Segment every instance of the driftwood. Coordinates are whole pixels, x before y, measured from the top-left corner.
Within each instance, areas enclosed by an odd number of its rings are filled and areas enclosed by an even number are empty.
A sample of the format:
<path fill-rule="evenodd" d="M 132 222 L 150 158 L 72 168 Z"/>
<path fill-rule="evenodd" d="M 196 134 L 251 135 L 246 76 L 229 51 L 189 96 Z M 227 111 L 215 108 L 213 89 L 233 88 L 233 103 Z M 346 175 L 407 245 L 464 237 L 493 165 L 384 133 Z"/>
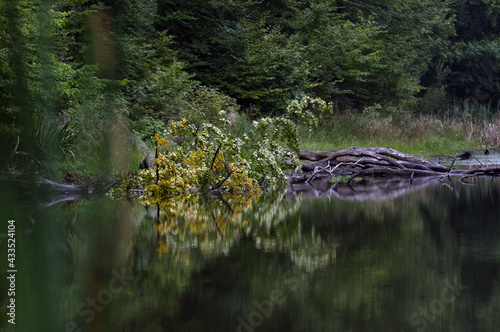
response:
<path fill-rule="evenodd" d="M 351 184 L 356 178 L 368 181 L 375 180 L 409 180 L 410 184 L 418 178 L 441 180 L 446 177 L 455 176 L 460 176 L 460 181 L 464 182 L 467 178 L 479 176 L 489 176 L 496 177 L 500 175 L 500 167 L 492 167 L 476 168 L 468 170 L 460 169 L 453 169 L 453 163 L 448 167 L 433 161 L 411 155 L 386 147 L 351 147 L 342 149 L 329 151 L 300 150 L 299 156 L 303 172 L 309 172 L 310 176 L 290 176 L 290 183 L 303 182 L 305 177 L 305 182 L 311 181 L 318 177 L 327 176 L 334 177 L 340 175 L 349 175 L 347 186 Z"/>
<path fill-rule="evenodd" d="M 416 169 L 432 171 L 444 172 L 448 171 L 448 168 L 438 163 L 408 154 L 386 147 L 350 147 L 343 149 L 328 151 L 300 150 L 299 159 L 301 159 L 302 170 L 307 172 L 314 170 L 316 166 L 324 166 L 328 163 L 331 165 L 336 165 L 340 163 L 355 163 L 363 167 L 371 167 L 376 166 L 389 167 L 393 167 L 401 169 Z M 312 162 L 304 162 L 304 160 L 310 161 Z"/>
<path fill-rule="evenodd" d="M 500 167 L 495 166 L 466 169 L 454 169 L 453 166 L 458 155 L 454 158 L 449 158 L 452 164 L 448 167 L 436 162 L 400 152 L 386 147 L 372 147 L 367 148 L 353 147 L 338 150 L 328 151 L 300 150 L 300 156 L 303 173 L 296 171 L 289 175 L 290 182 L 286 197 L 298 199 L 299 195 L 303 198 L 327 197 L 348 200 L 388 200 L 410 192 L 421 190 L 430 185 L 443 185 L 453 190 L 453 184 L 456 180 L 466 185 L 468 178 L 486 176 L 494 178 L 500 176 Z"/>

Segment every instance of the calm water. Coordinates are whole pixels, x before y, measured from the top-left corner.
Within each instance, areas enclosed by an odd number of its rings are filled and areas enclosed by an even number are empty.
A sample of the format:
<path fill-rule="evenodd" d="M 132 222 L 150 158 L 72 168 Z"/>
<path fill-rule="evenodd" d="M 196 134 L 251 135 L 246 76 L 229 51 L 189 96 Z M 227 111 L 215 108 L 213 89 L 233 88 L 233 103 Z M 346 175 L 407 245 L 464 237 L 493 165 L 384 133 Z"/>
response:
<path fill-rule="evenodd" d="M 324 331 L 500 331 L 500 180 L 483 179 L 472 185 L 433 182 L 429 185 L 414 183 L 412 190 L 379 188 L 348 193 L 345 188 L 330 188 L 327 195 L 316 192 L 267 195 L 255 203 L 207 199 L 180 201 L 161 209 L 146 208 L 136 201 L 115 202 L 105 198 L 51 204 L 51 198 L 41 194 L 20 197 L 4 186 L 1 201 L 1 268 L 0 297 L 3 309 L 0 324 L 7 331 Z M 15 220 L 16 253 L 15 262 L 15 326 L 8 323 L 9 283 L 7 277 L 7 220 Z"/>

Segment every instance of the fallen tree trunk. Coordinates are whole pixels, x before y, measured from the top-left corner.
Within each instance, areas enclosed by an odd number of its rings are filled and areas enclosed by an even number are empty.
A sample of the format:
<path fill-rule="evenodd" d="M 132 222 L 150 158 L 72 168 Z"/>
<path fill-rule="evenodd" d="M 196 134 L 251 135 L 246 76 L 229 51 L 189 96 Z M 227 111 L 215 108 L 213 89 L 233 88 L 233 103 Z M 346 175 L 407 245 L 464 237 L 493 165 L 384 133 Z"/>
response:
<path fill-rule="evenodd" d="M 469 170 L 452 170 L 453 163 L 447 167 L 436 162 L 401 152 L 387 147 L 351 147 L 342 149 L 329 151 L 300 150 L 299 156 L 303 172 L 313 172 L 306 182 L 321 174 L 326 174 L 334 177 L 338 175 L 351 175 L 347 182 L 348 185 L 355 179 L 359 179 L 370 180 L 374 179 L 383 180 L 394 180 L 409 179 L 411 183 L 414 178 L 428 178 L 435 177 L 438 179 L 448 176 L 461 176 L 461 181 L 465 181 L 467 178 L 477 176 L 490 176 L 495 177 L 500 175 L 500 167 L 495 167 L 477 168 Z"/>
<path fill-rule="evenodd" d="M 299 159 L 301 159 L 302 171 L 313 171 L 316 166 L 335 165 L 342 163 L 356 163 L 361 166 L 368 167 L 372 166 L 395 167 L 402 169 L 411 168 L 425 170 L 447 172 L 448 168 L 435 162 L 411 155 L 386 147 L 351 147 L 342 149 L 329 151 L 300 150 Z M 307 163 L 303 160 L 312 161 Z"/>
<path fill-rule="evenodd" d="M 286 197 L 298 199 L 299 195 L 303 197 L 315 197 L 324 196 L 352 200 L 382 200 L 391 199 L 403 194 L 420 189 L 437 182 L 451 188 L 449 184 L 441 180 L 446 179 L 453 183 L 452 177 L 458 178 L 461 183 L 467 183 L 467 179 L 472 177 L 489 176 L 493 178 L 500 176 L 500 167 L 495 166 L 467 169 L 453 169 L 455 159 L 450 157 L 451 165 L 447 167 L 436 162 L 400 152 L 391 148 L 381 147 L 362 148 L 357 146 L 338 150 L 328 151 L 300 150 L 300 156 L 303 173 L 296 171 L 289 176 L 290 182 Z M 332 184 L 331 178 L 335 179 Z"/>

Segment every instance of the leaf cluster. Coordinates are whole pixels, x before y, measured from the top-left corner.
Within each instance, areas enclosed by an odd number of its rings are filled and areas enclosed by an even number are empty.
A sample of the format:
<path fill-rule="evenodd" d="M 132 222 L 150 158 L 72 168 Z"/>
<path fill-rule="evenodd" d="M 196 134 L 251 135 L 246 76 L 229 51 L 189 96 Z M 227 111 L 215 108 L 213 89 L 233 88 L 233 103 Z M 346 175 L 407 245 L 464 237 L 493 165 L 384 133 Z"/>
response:
<path fill-rule="evenodd" d="M 303 124 L 311 129 L 318 124 L 318 119 L 325 110 L 332 109 L 322 100 L 307 96 L 299 100 L 294 100 L 290 103 L 284 116 L 276 117 L 265 117 L 253 123 L 253 127 L 246 133 L 240 136 L 232 134 L 227 128 L 230 124 L 225 111 L 221 111 L 218 126 L 207 122 L 197 127 L 185 119 L 178 121 L 170 121 L 161 134 L 156 133 L 154 137 L 156 151 L 154 165 L 154 169 L 140 171 L 135 180 L 135 186 L 143 188 L 141 199 L 149 204 L 158 203 L 175 196 L 210 192 L 216 194 L 224 193 L 236 197 L 240 195 L 258 195 L 261 185 L 265 189 L 286 184 L 285 170 L 299 167 L 298 152 L 298 123 Z M 285 151 L 284 146 L 288 146 L 290 152 Z"/>

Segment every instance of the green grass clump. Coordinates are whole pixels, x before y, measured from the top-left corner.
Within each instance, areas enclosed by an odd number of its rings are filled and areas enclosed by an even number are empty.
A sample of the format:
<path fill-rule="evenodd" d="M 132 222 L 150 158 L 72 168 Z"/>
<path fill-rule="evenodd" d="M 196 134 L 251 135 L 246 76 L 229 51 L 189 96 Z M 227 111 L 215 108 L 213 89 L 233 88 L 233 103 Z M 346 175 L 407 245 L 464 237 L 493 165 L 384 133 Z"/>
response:
<path fill-rule="evenodd" d="M 311 135 L 305 130 L 301 130 L 301 149 L 330 150 L 354 146 L 368 147 L 373 146 L 386 146 L 407 153 L 424 157 L 440 154 L 447 155 L 454 155 L 456 150 L 477 149 L 486 146 L 492 147 L 498 146 L 500 138 L 500 123 L 498 119 L 493 118 L 488 122 L 479 120 L 464 114 L 452 118 L 433 115 L 415 114 L 395 108 L 383 109 L 379 105 L 366 109 L 362 112 L 337 112 L 323 119 L 320 125 Z"/>

